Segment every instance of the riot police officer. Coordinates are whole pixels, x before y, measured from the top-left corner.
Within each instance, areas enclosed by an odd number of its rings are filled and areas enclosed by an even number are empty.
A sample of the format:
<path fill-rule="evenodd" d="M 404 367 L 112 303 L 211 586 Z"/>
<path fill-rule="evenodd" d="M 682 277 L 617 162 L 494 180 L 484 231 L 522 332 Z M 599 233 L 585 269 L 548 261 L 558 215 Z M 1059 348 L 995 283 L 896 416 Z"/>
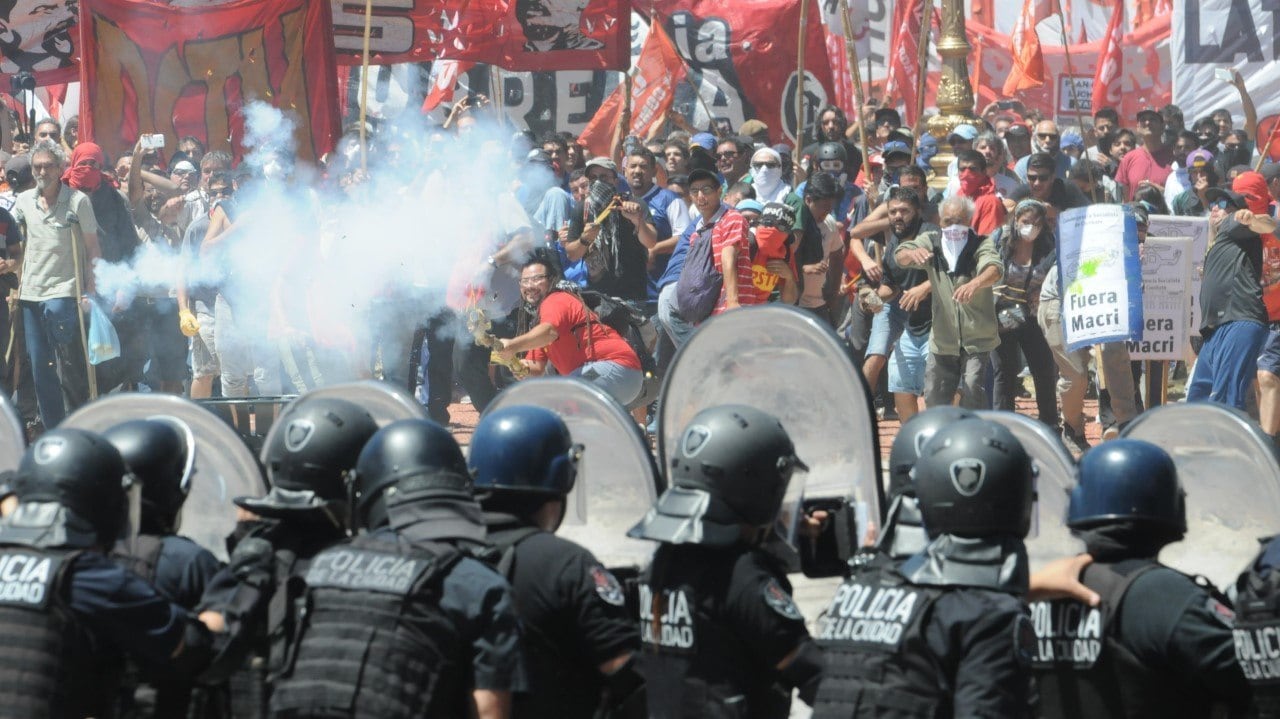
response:
<path fill-rule="evenodd" d="M 0 631 L 6 639 L 0 649 L 0 717 L 63 717 L 111 716 L 124 652 L 150 664 L 165 664 L 176 674 L 191 676 L 209 660 L 209 632 L 190 613 L 166 600 L 144 581 L 120 568 L 105 555 L 127 527 L 126 468 L 117 450 L 99 435 L 76 429 L 54 429 L 37 440 L 23 456 L 13 487 L 20 503 L 0 526 Z"/>
<path fill-rule="evenodd" d="M 1083 571 L 1082 582 L 1102 596 L 1101 606 L 1092 609 L 1071 601 L 1036 603 L 1032 609 L 1038 641 L 1034 657 L 1041 695 L 1041 714 L 1046 717 L 1209 717 L 1217 704 L 1239 711 L 1248 706 L 1249 689 L 1234 653 L 1230 609 L 1225 598 L 1206 583 L 1159 564 L 1155 557 L 1165 545 L 1181 540 L 1187 529 L 1184 496 L 1172 458 L 1156 444 L 1121 438 L 1092 449 L 1080 460 L 1078 484 L 1071 493 L 1067 523 L 1082 540 L 1095 562 Z"/>
<path fill-rule="evenodd" d="M 1280 636 L 1280 561 L 1280 538 L 1269 537 L 1259 555 L 1239 577 L 1236 584 L 1236 614 L 1234 638 L 1237 659 L 1252 690 L 1254 715 L 1260 719 L 1280 719 L 1280 651 L 1275 638 Z"/>
<path fill-rule="evenodd" d="M 639 636 L 619 581 L 585 548 L 554 535 L 566 512 L 566 498 L 574 485 L 582 446 L 574 444 L 566 424 L 554 413 L 538 406 L 515 406 L 492 410 L 479 422 L 472 440 L 469 465 L 495 550 L 500 553 L 499 569 L 512 584 L 522 624 L 533 691 L 515 698 L 515 717 L 592 717 L 599 707 L 612 714 L 644 715 L 642 680 L 636 671 L 634 654 L 639 647 Z"/>
<path fill-rule="evenodd" d="M 303 397 L 285 411 L 264 452 L 270 490 L 263 498 L 237 497 L 232 501 L 255 516 L 236 530 L 240 536 L 229 564 L 210 583 L 201 602 L 202 617 L 219 630 L 217 658 L 206 677 L 210 682 L 230 678 L 233 710 L 237 717 L 266 716 L 271 678 L 282 669 L 288 643 L 296 624 L 296 596 L 289 595 L 290 577 L 300 572 L 317 552 L 346 538 L 348 517 L 346 474 L 355 468 L 360 451 L 378 427 L 367 411 L 352 402 L 335 398 Z"/>
<path fill-rule="evenodd" d="M 814 717 L 893 717 L 1030 716 L 1033 695 L 1029 661 L 1034 639 L 1023 598 L 1028 589 L 1028 563 L 1023 540 L 1030 528 L 1034 465 L 1022 446 L 1006 428 L 974 417 L 943 426 L 922 447 L 912 475 L 929 544 L 894 570 L 852 576 L 839 587 L 820 624 L 819 640 L 826 656 L 826 670 L 814 706 Z"/>
<path fill-rule="evenodd" d="M 889 492 L 890 506 L 883 529 L 878 539 L 878 546 L 894 560 L 906 559 L 922 550 L 928 541 L 922 523 L 918 502 L 911 475 L 923 447 L 940 429 L 960 420 L 977 417 L 971 410 L 949 405 L 930 408 L 913 416 L 903 424 L 892 444 L 889 459 Z"/>
<path fill-rule="evenodd" d="M 121 566 L 146 580 L 165 598 L 189 610 L 197 606 L 207 584 L 221 568 L 221 563 L 208 551 L 189 539 L 174 534 L 182 506 L 186 499 L 192 470 L 188 430 L 174 420 L 151 418 L 124 422 L 107 430 L 102 435 L 121 455 L 128 470 L 141 485 L 140 533 L 128 542 L 118 541 L 111 556 Z M 186 715 L 193 687 L 190 682 L 172 677 L 161 667 L 141 667 L 141 676 L 156 688 L 154 696 L 135 703 L 134 691 L 125 690 L 121 715 L 130 716 L 142 711 L 145 704 L 154 702 L 144 713 L 161 717 Z"/>
<path fill-rule="evenodd" d="M 662 542 L 640 581 L 641 674 L 645 677 L 649 715 L 658 718 L 701 716 L 787 717 L 791 690 L 797 687 L 808 702 L 821 674 L 821 654 L 809 635 L 803 618 L 790 593 L 785 560 L 773 551 L 776 522 L 794 470 L 807 468 L 797 455 L 790 437 L 776 418 L 755 408 L 739 405 L 723 405 L 700 411 L 689 423 L 677 443 L 668 469 L 670 485 L 629 536 Z"/>
<path fill-rule="evenodd" d="M 519 648 L 519 630 L 509 586 L 494 570 L 468 554 L 484 544 L 485 529 L 460 448 L 447 430 L 428 420 L 395 421 L 376 433 L 360 455 L 353 483 L 353 524 L 367 531 L 317 554 L 301 576 L 305 578 L 307 617 L 291 650 L 292 662 L 272 695 L 272 714 L 279 718 L 338 717 L 393 719 L 424 716 L 464 717 L 473 709 L 478 717 L 507 717 L 513 692 L 526 690 Z"/>

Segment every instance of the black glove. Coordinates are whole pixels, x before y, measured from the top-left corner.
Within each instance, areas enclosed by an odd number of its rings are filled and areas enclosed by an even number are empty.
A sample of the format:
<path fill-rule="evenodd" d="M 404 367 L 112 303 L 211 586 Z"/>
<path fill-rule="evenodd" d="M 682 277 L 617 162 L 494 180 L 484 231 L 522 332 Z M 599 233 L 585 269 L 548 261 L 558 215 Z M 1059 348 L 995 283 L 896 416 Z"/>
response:
<path fill-rule="evenodd" d="M 264 588 L 274 584 L 275 566 L 274 550 L 271 543 L 259 537 L 248 537 L 239 542 L 230 557 L 228 568 L 231 573 L 239 582 L 258 588 Z"/>

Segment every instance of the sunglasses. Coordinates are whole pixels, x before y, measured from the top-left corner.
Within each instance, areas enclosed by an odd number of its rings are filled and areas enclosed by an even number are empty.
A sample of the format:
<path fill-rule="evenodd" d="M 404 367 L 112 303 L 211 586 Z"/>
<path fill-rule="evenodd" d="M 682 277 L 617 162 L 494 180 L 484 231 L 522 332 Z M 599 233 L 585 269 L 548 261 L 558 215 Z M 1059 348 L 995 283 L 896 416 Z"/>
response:
<path fill-rule="evenodd" d="M 1059 138 L 1061 136 L 1057 133 L 1036 133 L 1036 136 L 1041 139 L 1051 140 Z"/>
<path fill-rule="evenodd" d="M 233 193 L 233 189 L 229 188 L 214 189 L 210 189 L 208 193 L 211 197 L 230 197 Z"/>
<path fill-rule="evenodd" d="M 1235 209 L 1233 205 L 1229 200 L 1225 199 L 1219 199 L 1211 204 L 1211 208 L 1219 209 L 1224 210 L 1228 210 Z"/>
<path fill-rule="evenodd" d="M 757 163 L 753 163 L 751 166 L 752 168 L 757 170 L 767 168 L 778 168 L 781 166 L 780 163 L 772 162 L 761 162 Z"/>
<path fill-rule="evenodd" d="M 721 159 L 732 159 L 736 158 L 740 154 L 736 151 L 726 151 L 724 152 L 720 152 L 716 154 L 716 158 Z"/>
<path fill-rule="evenodd" d="M 1027 174 L 1026 176 L 1029 184 L 1033 184 L 1052 181 L 1052 176 L 1047 174 Z"/>

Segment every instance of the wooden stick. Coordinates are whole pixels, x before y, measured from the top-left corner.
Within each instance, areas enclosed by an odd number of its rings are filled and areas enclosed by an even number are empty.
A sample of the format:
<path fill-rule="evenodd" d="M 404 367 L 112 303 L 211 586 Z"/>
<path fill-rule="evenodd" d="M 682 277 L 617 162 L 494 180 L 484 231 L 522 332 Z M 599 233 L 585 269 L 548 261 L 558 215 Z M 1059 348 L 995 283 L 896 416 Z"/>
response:
<path fill-rule="evenodd" d="M 1070 52 L 1066 30 L 1065 14 L 1062 9 L 1061 0 L 1055 0 L 1056 7 L 1060 22 L 1060 35 L 1063 45 L 1070 89 L 1071 102 L 1074 108 L 1080 135 L 1083 140 L 1085 129 L 1081 107 L 1078 98 Z M 1098 193 L 1101 178 L 1095 178 L 1091 192 L 1091 201 L 1096 204 L 1099 200 Z"/>
<path fill-rule="evenodd" d="M 797 158 L 801 157 L 804 134 L 805 80 L 805 54 L 807 21 L 810 0 L 801 0 L 798 34 L 797 59 L 797 78 L 794 102 L 797 126 L 795 137 L 793 157 Z M 798 185 L 801 181 L 797 164 L 793 170 L 793 187 Z"/>
<path fill-rule="evenodd" d="M 912 126 L 913 132 L 921 120 L 924 111 L 925 97 L 927 90 L 928 60 L 928 50 L 931 33 L 931 26 L 933 6 L 932 0 L 923 0 L 922 7 L 921 27 L 918 40 L 918 67 L 917 92 L 915 112 L 915 120 Z M 915 164 L 916 158 L 916 143 L 912 143 L 910 164 Z"/>
<path fill-rule="evenodd" d="M 371 23 L 372 9 L 372 0 L 366 0 L 362 48 L 362 58 L 361 93 L 359 111 L 359 132 L 361 169 L 367 171 L 367 137 L 366 116 L 367 112 L 369 80 Z"/>
<path fill-rule="evenodd" d="M 864 168 L 868 166 L 870 149 L 866 131 L 866 119 L 861 114 L 866 105 L 866 101 L 859 70 L 856 43 L 852 35 L 852 29 L 849 17 L 849 11 L 848 0 L 839 0 L 839 11 L 841 15 L 851 82 L 854 89 L 861 149 L 864 154 Z M 875 200 L 873 192 L 867 192 L 866 196 L 868 201 L 869 208 L 874 208 Z"/>
<path fill-rule="evenodd" d="M 79 246 L 82 240 L 82 231 L 77 219 L 72 225 L 72 248 L 76 296 L 75 303 L 76 314 L 79 321 L 79 327 L 87 373 L 87 380 L 90 400 L 94 400 L 98 397 L 96 374 L 96 369 L 90 359 L 86 327 L 83 310 L 81 304 L 83 300 L 82 279 L 82 270 L 80 258 Z"/>

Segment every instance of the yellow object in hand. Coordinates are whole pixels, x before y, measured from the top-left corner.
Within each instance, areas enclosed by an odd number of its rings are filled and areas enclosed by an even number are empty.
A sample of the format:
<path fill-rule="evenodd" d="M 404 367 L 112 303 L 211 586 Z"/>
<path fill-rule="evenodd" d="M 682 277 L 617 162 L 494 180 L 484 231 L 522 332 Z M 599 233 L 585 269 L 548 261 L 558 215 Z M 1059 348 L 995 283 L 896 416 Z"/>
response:
<path fill-rule="evenodd" d="M 190 310 L 184 309 L 179 312 L 180 329 L 183 335 L 187 337 L 193 337 L 197 335 L 200 329 L 200 325 L 193 313 Z"/>

